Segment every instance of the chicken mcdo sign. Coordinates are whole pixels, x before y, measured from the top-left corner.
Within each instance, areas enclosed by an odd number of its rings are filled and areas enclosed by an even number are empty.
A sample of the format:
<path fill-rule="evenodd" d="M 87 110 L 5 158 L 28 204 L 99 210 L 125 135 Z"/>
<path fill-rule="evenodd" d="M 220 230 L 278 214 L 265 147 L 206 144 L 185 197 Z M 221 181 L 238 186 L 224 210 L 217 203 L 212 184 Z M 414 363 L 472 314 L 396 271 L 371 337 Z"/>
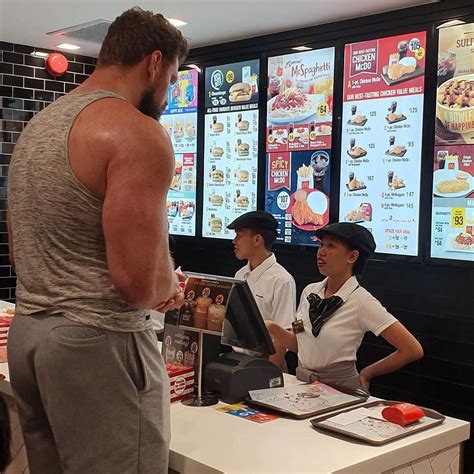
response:
<path fill-rule="evenodd" d="M 350 44 L 350 78 L 361 73 L 370 73 L 377 74 L 378 54 L 378 43 L 377 39 L 372 41 L 367 41 L 362 43 Z"/>

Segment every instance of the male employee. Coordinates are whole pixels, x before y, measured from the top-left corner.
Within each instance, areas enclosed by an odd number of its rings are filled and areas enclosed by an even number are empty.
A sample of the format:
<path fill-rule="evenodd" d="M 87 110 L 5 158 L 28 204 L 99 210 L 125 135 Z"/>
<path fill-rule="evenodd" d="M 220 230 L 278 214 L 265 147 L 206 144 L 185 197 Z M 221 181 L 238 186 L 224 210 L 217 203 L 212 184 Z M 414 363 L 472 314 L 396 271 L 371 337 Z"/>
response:
<path fill-rule="evenodd" d="M 247 281 L 264 320 L 271 320 L 285 328 L 290 328 L 296 311 L 296 288 L 294 279 L 276 260 L 275 256 L 271 251 L 277 235 L 277 222 L 271 214 L 263 211 L 253 211 L 240 216 L 228 225 L 228 229 L 235 230 L 236 235 L 233 241 L 235 255 L 240 260 L 248 260 L 248 264 L 236 272 L 235 278 Z"/>

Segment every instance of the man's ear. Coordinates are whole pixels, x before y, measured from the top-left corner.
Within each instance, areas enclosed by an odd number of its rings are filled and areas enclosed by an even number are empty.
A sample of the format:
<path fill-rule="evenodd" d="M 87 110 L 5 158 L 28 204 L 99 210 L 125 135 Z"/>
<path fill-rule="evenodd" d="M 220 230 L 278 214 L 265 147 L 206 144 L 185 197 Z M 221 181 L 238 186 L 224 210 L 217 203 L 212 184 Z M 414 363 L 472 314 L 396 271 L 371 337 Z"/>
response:
<path fill-rule="evenodd" d="M 160 50 L 155 50 L 149 55 L 147 69 L 149 75 L 151 79 L 154 79 L 156 74 L 157 74 L 162 64 L 163 60 L 163 56 Z"/>
<path fill-rule="evenodd" d="M 259 246 L 263 244 L 263 238 L 261 234 L 257 233 L 254 236 L 254 242 L 255 246 Z"/>

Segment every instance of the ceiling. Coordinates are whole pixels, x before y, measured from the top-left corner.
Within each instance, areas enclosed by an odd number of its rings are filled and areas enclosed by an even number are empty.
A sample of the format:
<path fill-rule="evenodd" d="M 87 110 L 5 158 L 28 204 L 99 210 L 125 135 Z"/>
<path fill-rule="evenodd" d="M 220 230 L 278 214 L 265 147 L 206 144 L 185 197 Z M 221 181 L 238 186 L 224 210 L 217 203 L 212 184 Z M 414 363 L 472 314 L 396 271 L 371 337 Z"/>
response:
<path fill-rule="evenodd" d="M 175 18 L 187 21 L 188 25 L 181 27 L 183 34 L 190 39 L 191 47 L 198 47 L 251 37 L 281 31 L 294 29 L 424 4 L 437 2 L 437 0 L 240 0 L 171 0 L 151 1 L 136 1 L 142 8 L 159 12 L 170 18 Z M 128 0 L 0 0 L 0 40 L 42 48 L 55 49 L 56 45 L 68 39 L 45 34 L 49 32 L 96 20 L 112 20 L 123 11 L 136 4 Z M 76 53 L 91 56 L 98 56 L 99 45 L 82 41 L 74 41 L 82 47 Z"/>

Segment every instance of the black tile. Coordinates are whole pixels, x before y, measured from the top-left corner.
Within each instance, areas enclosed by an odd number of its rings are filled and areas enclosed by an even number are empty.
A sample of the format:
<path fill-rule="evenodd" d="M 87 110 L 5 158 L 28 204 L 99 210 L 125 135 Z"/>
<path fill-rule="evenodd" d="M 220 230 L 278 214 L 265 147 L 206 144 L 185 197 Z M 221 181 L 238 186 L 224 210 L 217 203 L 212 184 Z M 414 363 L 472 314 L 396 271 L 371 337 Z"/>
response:
<path fill-rule="evenodd" d="M 75 81 L 77 84 L 81 84 L 89 77 L 88 75 L 80 74 L 75 74 Z"/>
<path fill-rule="evenodd" d="M 18 121 L 3 120 L 2 123 L 2 130 L 9 132 L 20 132 L 23 130 L 23 126 L 22 122 Z"/>
<path fill-rule="evenodd" d="M 54 100 L 57 100 L 61 97 L 65 95 L 66 94 L 61 93 L 57 93 L 57 91 L 54 95 Z"/>
<path fill-rule="evenodd" d="M 6 42 L 0 41 L 0 50 L 7 51 L 13 51 L 13 49 L 14 45 L 12 43 L 8 43 Z"/>
<path fill-rule="evenodd" d="M 24 62 L 24 56 L 25 55 L 16 53 L 8 52 L 4 52 L 3 55 L 3 62 L 18 64 L 23 64 Z"/>
<path fill-rule="evenodd" d="M 2 165 L 1 168 L 1 176 L 4 177 L 8 177 L 9 171 L 9 166 L 7 165 Z"/>
<path fill-rule="evenodd" d="M 23 87 L 23 77 L 21 76 L 8 75 L 4 74 L 3 77 L 3 85 L 14 86 L 19 87 Z"/>
<path fill-rule="evenodd" d="M 10 276 L 10 266 L 0 266 L 0 277 L 5 277 Z M 5 236 L 6 236 L 8 239 L 7 234 L 2 234 L 2 237 Z M 4 241 L 3 238 L 2 239 L 2 241 Z"/>
<path fill-rule="evenodd" d="M 74 83 L 75 79 L 74 77 L 74 73 L 67 72 L 61 76 L 60 75 L 57 79 L 61 81 L 62 82 L 69 82 Z"/>
<path fill-rule="evenodd" d="M 9 109 L 4 108 L 0 109 L 0 119 L 2 119 L 11 120 L 13 115 L 13 111 L 10 109 Z"/>
<path fill-rule="evenodd" d="M 61 51 L 60 54 L 62 54 L 68 61 L 69 62 L 73 62 L 75 61 L 75 57 L 74 53 L 70 53 L 63 51 Z"/>
<path fill-rule="evenodd" d="M 1 101 L 2 107 L 12 109 L 22 109 L 23 107 L 23 100 L 18 99 L 14 98 L 2 98 Z"/>
<path fill-rule="evenodd" d="M 14 97 L 19 98 L 28 99 L 32 99 L 33 97 L 33 90 L 29 89 L 18 88 L 14 88 L 13 95 L 14 93 Z"/>
<path fill-rule="evenodd" d="M 30 54 L 36 49 L 30 46 L 15 44 L 14 47 L 14 51 L 18 53 Z"/>
<path fill-rule="evenodd" d="M 44 107 L 44 103 L 40 101 L 33 101 L 25 100 L 24 103 L 24 108 L 25 110 L 29 110 L 37 112 L 41 111 Z"/>
<path fill-rule="evenodd" d="M 35 100 L 39 100 L 52 102 L 54 99 L 54 94 L 51 92 L 45 91 L 35 90 L 34 96 Z"/>
<path fill-rule="evenodd" d="M 1 149 L 2 153 L 11 154 L 12 154 L 14 149 L 15 145 L 11 143 L 2 143 L 1 145 Z"/>
<path fill-rule="evenodd" d="M 10 132 L 3 131 L 1 132 L 0 133 L 0 140 L 1 142 L 12 143 L 12 133 Z"/>
<path fill-rule="evenodd" d="M 13 120 L 20 121 L 24 121 L 24 122 L 28 121 L 33 117 L 33 113 L 31 112 L 15 110 L 13 112 Z"/>
<path fill-rule="evenodd" d="M 68 69 L 69 72 L 72 72 L 82 74 L 84 73 L 84 64 L 80 63 L 73 62 L 69 62 Z"/>
<path fill-rule="evenodd" d="M 1 288 L 0 291 L 0 299 L 5 300 L 9 299 L 10 297 L 10 289 Z"/>
<path fill-rule="evenodd" d="M 16 278 L 10 277 L 8 278 L 0 278 L 0 287 L 3 288 L 12 288 L 16 286 Z M 8 255 L 8 245 L 4 246 L 5 245 L 0 245 L 0 252 L 5 251 L 3 248 L 6 247 L 6 251 L 7 251 L 6 255 Z"/>
<path fill-rule="evenodd" d="M 65 85 L 65 91 L 66 93 L 70 92 L 76 88 L 77 86 L 77 84 L 73 84 L 67 83 Z"/>
<path fill-rule="evenodd" d="M 59 92 L 64 92 L 64 84 L 63 82 L 47 80 L 45 82 L 45 89 L 47 90 Z"/>
<path fill-rule="evenodd" d="M 86 75 L 90 75 L 94 72 L 95 68 L 95 66 L 86 64 L 84 67 L 84 72 Z"/>
<path fill-rule="evenodd" d="M 0 86 L 0 96 L 8 97 L 12 97 L 13 93 L 12 87 L 4 86 Z"/>
<path fill-rule="evenodd" d="M 12 132 L 12 143 L 16 144 L 21 134 L 21 131 L 20 133 L 16 132 Z"/>
<path fill-rule="evenodd" d="M 10 291 L 10 298 L 9 302 L 16 303 L 16 288 L 11 288 Z"/>
<path fill-rule="evenodd" d="M 43 67 L 44 68 L 45 61 L 44 58 L 35 57 L 30 55 L 26 55 L 25 58 L 25 64 L 31 66 L 39 67 Z"/>
<path fill-rule="evenodd" d="M 35 71 L 33 67 L 17 65 L 14 66 L 14 71 L 15 75 L 34 78 Z"/>
<path fill-rule="evenodd" d="M 445 340 L 441 337 L 421 336 L 421 343 L 424 349 L 425 355 L 442 360 L 474 366 L 474 343 L 460 342 L 454 342 L 447 340 Z"/>
<path fill-rule="evenodd" d="M 38 89 L 44 89 L 44 85 L 45 81 L 40 79 L 35 79 L 25 78 L 24 86 L 27 88 Z"/>
<path fill-rule="evenodd" d="M 11 159 L 11 155 L 7 154 L 1 154 L 0 152 L 0 163 L 1 165 L 10 164 Z"/>
<path fill-rule="evenodd" d="M 35 78 L 51 80 L 54 79 L 52 75 L 48 73 L 49 72 L 45 69 L 39 67 L 34 69 L 35 77 Z"/>
<path fill-rule="evenodd" d="M 77 55 L 76 53 L 75 57 L 75 61 L 87 64 L 94 64 L 94 58 L 85 56 Z"/>
<path fill-rule="evenodd" d="M 13 66 L 12 64 L 4 63 L 0 63 L 0 73 L 8 74 L 12 74 L 13 70 Z"/>

